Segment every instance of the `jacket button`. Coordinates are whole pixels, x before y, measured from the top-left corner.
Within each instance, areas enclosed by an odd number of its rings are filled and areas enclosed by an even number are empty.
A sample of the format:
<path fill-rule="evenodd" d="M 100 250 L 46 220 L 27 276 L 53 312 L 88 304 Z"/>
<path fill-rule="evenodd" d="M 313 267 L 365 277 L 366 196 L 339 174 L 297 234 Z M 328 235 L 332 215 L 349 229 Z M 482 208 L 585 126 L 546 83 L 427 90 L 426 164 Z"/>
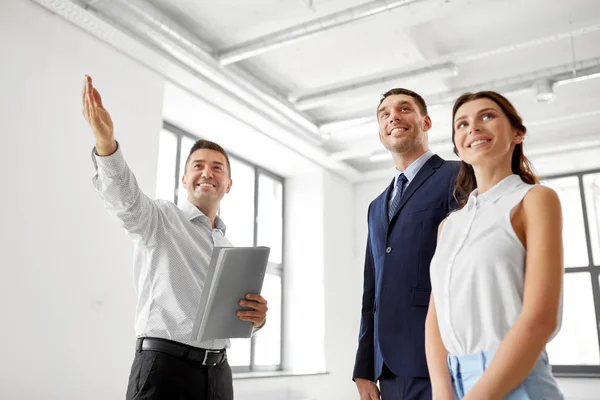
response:
<path fill-rule="evenodd" d="M 385 251 L 387 252 L 385 253 L 389 253 L 393 250 L 392 249 L 391 247 L 387 247 Z"/>

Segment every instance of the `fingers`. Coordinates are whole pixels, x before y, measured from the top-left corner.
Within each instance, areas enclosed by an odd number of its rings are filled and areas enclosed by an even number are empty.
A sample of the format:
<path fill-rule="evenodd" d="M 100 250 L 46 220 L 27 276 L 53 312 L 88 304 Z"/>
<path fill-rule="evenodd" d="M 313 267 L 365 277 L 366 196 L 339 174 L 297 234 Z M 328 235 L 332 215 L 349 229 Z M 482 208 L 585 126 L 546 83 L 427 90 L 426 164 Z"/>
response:
<path fill-rule="evenodd" d="M 240 315 L 240 313 L 238 313 L 238 317 L 240 320 L 253 322 L 255 324 L 261 322 L 265 319 L 265 316 L 264 315 L 260 316 L 256 315 L 251 316 L 249 315 Z"/>
<path fill-rule="evenodd" d="M 103 108 L 102 103 L 101 97 L 99 93 L 93 86 L 91 77 L 85 74 L 84 85 L 82 92 L 83 110 L 84 116 L 89 124 L 93 123 L 98 117 L 98 109 Z"/>
<path fill-rule="evenodd" d="M 237 314 L 238 316 L 263 318 L 266 316 L 266 311 L 258 310 L 259 311 L 241 310 L 243 311 L 238 311 Z"/>
<path fill-rule="evenodd" d="M 249 321 L 253 323 L 255 327 L 260 326 L 265 321 L 268 308 L 267 305 L 267 301 L 261 296 L 257 294 L 249 294 L 245 297 L 252 300 L 239 300 L 239 306 L 251 308 L 253 310 L 241 310 L 237 312 L 237 315 L 240 320 Z"/>
<path fill-rule="evenodd" d="M 86 97 L 87 99 L 87 76 L 85 76 L 83 85 L 82 90 L 82 108 L 83 114 L 87 122 L 88 121 L 89 123 L 89 115 L 88 111 Z"/>
<path fill-rule="evenodd" d="M 266 317 L 267 311 L 267 307 L 263 305 L 258 305 L 260 306 L 255 306 L 254 310 L 239 310 L 236 314 L 240 319 L 245 320 L 256 322 L 262 322 Z"/>
<path fill-rule="evenodd" d="M 380 393 L 379 389 L 375 383 L 371 381 L 357 380 L 357 384 L 360 396 L 361 396 L 361 400 L 380 400 Z"/>
<path fill-rule="evenodd" d="M 242 310 L 237 312 L 237 315 L 240 320 L 249 321 L 253 323 L 255 327 L 257 327 L 264 323 L 268 309 L 267 305 L 267 301 L 261 295 L 257 294 L 247 294 L 245 298 L 249 300 L 239 300 L 239 306 L 251 308 L 253 310 Z"/>
<path fill-rule="evenodd" d="M 238 318 L 243 321 L 247 321 L 252 322 L 254 326 L 259 326 L 265 321 L 266 317 L 266 312 L 246 311 L 238 311 L 237 314 Z"/>
<path fill-rule="evenodd" d="M 89 76 L 85 75 L 83 88 L 82 91 L 83 113 L 88 123 L 91 123 L 93 115 L 93 105 L 90 96 L 90 92 L 93 87 L 91 82 L 91 78 Z"/>
<path fill-rule="evenodd" d="M 248 307 L 260 313 L 264 314 L 268 311 L 267 300 L 262 297 L 261 295 L 257 294 L 247 294 L 246 297 L 249 300 L 240 300 L 239 305 L 243 307 Z"/>
<path fill-rule="evenodd" d="M 89 78 L 86 87 L 86 99 L 89 104 L 91 110 L 92 109 L 96 107 L 96 105 L 93 97 L 93 93 L 95 89 L 92 84 L 90 79 Z"/>
<path fill-rule="evenodd" d="M 96 113 L 95 112 L 95 108 L 92 102 L 90 93 L 89 88 L 89 84 L 86 89 L 85 106 L 85 110 L 87 117 L 88 122 L 90 123 L 94 122 Z"/>
<path fill-rule="evenodd" d="M 92 110 L 91 109 L 91 104 L 90 104 L 87 92 L 87 88 L 86 91 L 84 102 L 84 115 L 88 123 L 90 123 L 92 122 L 91 117 Z"/>
<path fill-rule="evenodd" d="M 369 392 L 363 395 L 361 395 L 361 400 L 380 400 L 380 396 L 378 392 L 369 391 Z"/>
<path fill-rule="evenodd" d="M 96 108 L 103 108 L 102 100 L 100 95 L 98 91 L 94 88 L 92 88 L 92 93 L 93 103 Z"/>
<path fill-rule="evenodd" d="M 371 395 L 373 400 L 380 400 L 380 392 L 376 385 L 375 385 L 374 389 Z"/>
<path fill-rule="evenodd" d="M 84 82 L 82 88 L 82 105 L 86 104 L 85 103 L 86 90 L 87 84 L 87 77 L 88 76 L 84 77 Z"/>
<path fill-rule="evenodd" d="M 246 297 L 247 299 L 257 301 L 255 302 L 261 303 L 266 305 L 267 303 L 266 299 L 265 299 L 259 294 L 247 294 Z"/>
<path fill-rule="evenodd" d="M 260 303 L 253 301 L 240 300 L 238 304 L 243 307 L 248 307 L 254 309 L 252 310 L 260 311 L 267 313 L 266 312 L 268 309 L 266 302 L 264 303 Z"/>

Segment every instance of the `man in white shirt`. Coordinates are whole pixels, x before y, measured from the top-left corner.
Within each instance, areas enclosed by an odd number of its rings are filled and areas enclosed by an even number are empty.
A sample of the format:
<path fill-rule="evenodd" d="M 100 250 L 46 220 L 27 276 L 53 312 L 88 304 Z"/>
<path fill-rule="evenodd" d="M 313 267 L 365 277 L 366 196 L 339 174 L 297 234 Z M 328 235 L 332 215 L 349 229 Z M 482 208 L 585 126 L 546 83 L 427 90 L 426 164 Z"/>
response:
<path fill-rule="evenodd" d="M 187 201 L 180 208 L 171 202 L 151 199 L 141 191 L 115 139 L 112 119 L 104 107 L 99 92 L 93 87 L 91 78 L 86 75 L 83 90 L 83 113 L 93 131 L 96 143 L 92 156 L 96 171 L 92 182 L 110 214 L 116 217 L 134 242 L 134 278 L 138 301 L 135 320 L 137 344 L 126 396 L 128 400 L 164 399 L 233 400 L 232 373 L 227 361 L 226 350 L 230 344 L 228 339 L 201 341 L 193 340 L 191 333 L 214 246 L 232 246 L 225 236 L 226 226 L 217 215 L 221 199 L 230 191 L 232 183 L 228 154 L 216 143 L 204 140 L 196 141 L 186 161 L 182 182 L 188 193 Z M 267 301 L 259 294 L 249 294 L 238 303 L 246 309 L 238 311 L 239 319 L 252 322 L 255 330 L 262 328 L 266 318 Z"/>

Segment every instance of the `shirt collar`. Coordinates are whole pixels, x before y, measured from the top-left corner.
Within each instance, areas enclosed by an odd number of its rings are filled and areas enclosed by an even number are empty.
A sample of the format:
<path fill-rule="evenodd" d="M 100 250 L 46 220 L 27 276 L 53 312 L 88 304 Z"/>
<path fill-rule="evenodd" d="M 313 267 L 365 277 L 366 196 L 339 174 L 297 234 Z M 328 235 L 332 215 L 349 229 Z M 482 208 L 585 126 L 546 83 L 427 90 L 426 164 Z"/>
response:
<path fill-rule="evenodd" d="M 199 218 L 210 225 L 210 219 L 204 214 L 192 203 L 186 199 L 180 207 L 185 216 L 191 221 L 197 218 Z M 220 217 L 216 215 L 215 222 L 215 228 L 221 230 L 225 236 L 226 227 L 224 223 Z"/>
<path fill-rule="evenodd" d="M 520 176 L 516 174 L 512 174 L 504 178 L 483 194 L 479 195 L 477 188 L 470 193 L 467 203 L 467 209 L 469 210 L 476 206 L 485 204 L 491 202 L 495 202 L 510 190 L 516 187 L 523 182 Z"/>
<path fill-rule="evenodd" d="M 399 179 L 400 174 L 404 174 L 407 179 L 409 183 L 415 178 L 417 174 L 426 162 L 433 156 L 433 152 L 430 150 L 428 150 L 416 160 L 407 167 L 405 171 L 400 171 L 397 169 L 395 169 L 395 174 L 394 185 L 396 184 L 398 177 Z"/>

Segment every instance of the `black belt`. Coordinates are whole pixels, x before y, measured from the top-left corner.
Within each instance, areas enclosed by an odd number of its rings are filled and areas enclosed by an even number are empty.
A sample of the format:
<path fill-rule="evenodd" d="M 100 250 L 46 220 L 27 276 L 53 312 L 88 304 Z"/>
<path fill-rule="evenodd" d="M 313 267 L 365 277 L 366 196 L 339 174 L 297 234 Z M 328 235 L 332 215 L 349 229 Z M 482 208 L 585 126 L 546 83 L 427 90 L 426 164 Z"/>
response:
<path fill-rule="evenodd" d="M 220 364 L 227 359 L 226 353 L 225 349 L 217 350 L 204 349 L 191 346 L 165 339 L 144 337 L 145 338 L 138 338 L 136 344 L 136 350 L 141 351 L 146 350 L 162 352 L 178 357 L 195 361 L 200 361 L 202 365 L 213 366 Z"/>

